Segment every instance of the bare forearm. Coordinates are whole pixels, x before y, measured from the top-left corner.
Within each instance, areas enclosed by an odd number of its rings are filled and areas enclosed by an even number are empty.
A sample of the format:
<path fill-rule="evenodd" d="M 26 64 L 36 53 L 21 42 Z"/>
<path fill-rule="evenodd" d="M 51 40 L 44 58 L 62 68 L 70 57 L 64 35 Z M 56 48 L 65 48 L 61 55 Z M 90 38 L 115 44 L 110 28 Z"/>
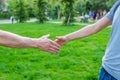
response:
<path fill-rule="evenodd" d="M 34 39 L 20 36 L 15 34 L 4 31 L 0 30 L 0 45 L 9 47 L 20 48 L 26 48 L 35 47 Z"/>
<path fill-rule="evenodd" d="M 49 35 L 46 35 L 42 37 L 38 38 L 34 39 L 36 38 L 33 38 L 23 37 L 12 33 L 0 30 L 0 46 L 4 46 L 16 48 L 36 48 L 47 52 L 54 53 L 59 52 L 60 48 L 60 45 L 53 41 L 49 39 L 48 40 Z"/>
<path fill-rule="evenodd" d="M 74 32 L 69 34 L 65 36 L 67 40 L 68 41 L 75 40 L 73 39 L 83 38 L 96 33 L 95 28 L 94 30 L 95 25 L 93 24 L 91 25 L 86 26 L 86 27 Z"/>
<path fill-rule="evenodd" d="M 103 17 L 103 18 L 96 22 L 95 24 L 89 25 L 79 30 L 72 33 L 68 34 L 64 36 L 60 36 L 56 38 L 58 39 L 55 40 L 58 44 L 62 46 L 63 45 L 70 41 L 75 39 L 82 38 L 92 35 L 100 31 L 105 28 L 109 25 L 111 25 L 112 21 L 106 17 Z"/>
<path fill-rule="evenodd" d="M 77 31 L 72 33 L 65 36 L 66 38 L 67 40 L 68 38 L 68 42 L 69 41 L 79 38 L 83 38 L 89 36 L 98 32 L 105 28 L 109 25 L 111 25 L 112 21 L 111 23 L 111 20 L 105 17 L 101 19 L 94 24 L 90 25 L 87 26 Z"/>

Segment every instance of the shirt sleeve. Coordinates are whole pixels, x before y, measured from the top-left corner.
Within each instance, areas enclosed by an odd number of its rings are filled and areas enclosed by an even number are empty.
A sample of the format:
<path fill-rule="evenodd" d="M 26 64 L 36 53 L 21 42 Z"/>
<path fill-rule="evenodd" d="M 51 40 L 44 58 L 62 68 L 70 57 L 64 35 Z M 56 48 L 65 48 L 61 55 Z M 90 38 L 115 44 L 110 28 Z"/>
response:
<path fill-rule="evenodd" d="M 105 16 L 106 17 L 110 19 L 112 22 L 113 20 L 113 18 L 116 10 L 120 4 L 120 0 L 118 0 L 111 9 Z"/>

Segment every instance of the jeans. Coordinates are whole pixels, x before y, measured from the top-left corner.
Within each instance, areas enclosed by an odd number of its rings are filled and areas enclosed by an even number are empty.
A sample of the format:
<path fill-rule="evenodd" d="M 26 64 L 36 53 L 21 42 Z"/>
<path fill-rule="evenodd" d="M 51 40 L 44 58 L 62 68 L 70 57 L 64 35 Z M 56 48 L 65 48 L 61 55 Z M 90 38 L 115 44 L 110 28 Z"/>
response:
<path fill-rule="evenodd" d="M 107 71 L 104 71 L 106 70 L 102 67 L 100 71 L 99 80 L 118 80 L 116 79 L 110 75 Z"/>

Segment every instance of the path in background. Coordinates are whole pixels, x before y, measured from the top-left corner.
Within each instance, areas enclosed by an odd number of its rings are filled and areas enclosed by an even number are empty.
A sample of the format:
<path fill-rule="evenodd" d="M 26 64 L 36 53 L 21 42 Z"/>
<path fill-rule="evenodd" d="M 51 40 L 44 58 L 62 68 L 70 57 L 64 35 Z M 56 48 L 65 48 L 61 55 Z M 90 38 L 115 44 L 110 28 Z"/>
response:
<path fill-rule="evenodd" d="M 4 20 L 0 20 L 0 24 L 12 24 L 12 22 L 8 19 Z M 34 18 L 33 18 L 32 18 L 26 22 L 34 22 L 38 20 Z M 17 23 L 17 21 L 14 21 L 14 23 Z"/>
<path fill-rule="evenodd" d="M 11 24 L 13 23 L 9 20 L 0 20 L 0 24 Z M 76 23 L 72 23 L 76 25 L 86 26 L 90 24 L 93 24 L 91 23 L 84 23 L 74 22 Z M 62 24 L 62 21 L 47 21 L 47 23 L 60 24 Z M 36 22 L 38 20 L 34 18 L 31 18 L 31 19 L 26 22 Z M 113 26 L 108 26 L 108 29 L 110 27 L 111 28 Z M 13 22 L 16 23 L 16 22 L 17 21 Z"/>
<path fill-rule="evenodd" d="M 9 20 L 0 20 L 0 24 L 11 24 L 13 23 Z M 62 24 L 62 22 L 60 21 L 48 21 L 47 23 Z M 85 26 L 91 24 L 89 23 L 76 23 L 78 22 L 72 24 L 82 25 Z M 38 20 L 34 18 L 33 18 L 32 18 L 26 22 L 34 22 Z M 14 23 L 17 23 L 15 20 Z"/>
<path fill-rule="evenodd" d="M 12 22 L 9 20 L 0 20 L 0 24 L 10 24 Z"/>
<path fill-rule="evenodd" d="M 72 23 L 76 25 L 81 25 L 85 26 L 93 23 L 86 23 L 74 22 L 76 23 Z M 49 21 L 46 23 L 51 23 L 58 24 L 62 24 L 62 22 L 60 21 Z"/>
<path fill-rule="evenodd" d="M 9 20 L 0 20 L 0 24 L 11 24 L 13 23 Z M 78 25 L 85 26 L 93 23 L 82 23 L 76 22 L 72 24 Z M 62 24 L 62 21 L 47 21 L 47 23 L 60 24 Z M 35 18 L 31 18 L 31 19 L 26 22 L 36 22 L 38 20 Z M 13 22 L 16 23 L 16 21 Z M 109 27 L 111 27 L 110 25 Z"/>
<path fill-rule="evenodd" d="M 87 23 L 75 22 L 76 23 L 72 23 L 76 25 L 86 26 L 94 23 Z M 62 22 L 60 21 L 49 21 L 46 23 L 51 23 L 58 24 L 62 24 Z M 113 27 L 111 25 L 107 27 L 109 28 L 110 26 L 110 28 Z"/>

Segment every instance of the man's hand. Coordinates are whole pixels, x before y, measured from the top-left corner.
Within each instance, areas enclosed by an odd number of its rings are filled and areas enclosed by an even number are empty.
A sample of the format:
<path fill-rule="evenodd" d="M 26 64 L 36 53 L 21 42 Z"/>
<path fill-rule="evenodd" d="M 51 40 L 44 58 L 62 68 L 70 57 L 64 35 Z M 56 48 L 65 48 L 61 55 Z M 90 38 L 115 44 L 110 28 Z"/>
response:
<path fill-rule="evenodd" d="M 64 36 L 59 36 L 58 38 L 57 36 L 55 42 L 59 44 L 61 46 L 62 46 L 68 42 L 67 38 Z"/>
<path fill-rule="evenodd" d="M 48 52 L 53 53 L 53 54 L 59 52 L 60 50 L 60 45 L 56 43 L 56 42 L 49 39 L 48 40 L 49 35 L 48 35 L 41 37 L 42 38 L 35 40 L 38 42 L 36 44 L 38 49 Z"/>
<path fill-rule="evenodd" d="M 44 36 L 40 38 L 32 38 L 20 36 L 9 32 L 0 30 L 0 45 L 8 47 L 17 48 L 37 48 L 44 51 L 52 53 L 56 53 L 60 51 L 60 45 L 56 43 L 56 42 L 49 39 L 48 40 L 49 35 Z"/>

